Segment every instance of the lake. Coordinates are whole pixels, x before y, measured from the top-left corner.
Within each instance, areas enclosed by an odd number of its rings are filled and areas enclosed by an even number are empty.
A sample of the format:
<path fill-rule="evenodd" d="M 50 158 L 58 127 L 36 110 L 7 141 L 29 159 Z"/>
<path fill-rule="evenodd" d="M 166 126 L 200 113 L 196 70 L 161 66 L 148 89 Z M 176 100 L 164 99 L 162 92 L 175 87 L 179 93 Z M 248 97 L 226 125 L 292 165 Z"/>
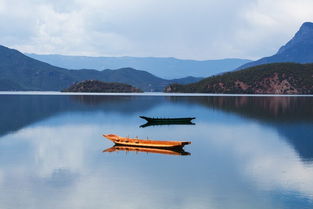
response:
<path fill-rule="evenodd" d="M 280 97 L 262 96 L 258 97 L 240 96 L 190 96 L 82 95 L 0 95 L 0 209 L 96 209 L 100 208 L 129 209 L 185 209 L 300 209 L 313 208 L 313 97 Z M 114 145 L 101 135 L 110 133 L 125 136 L 163 140 L 187 140 L 193 143 L 184 147 L 184 151 L 191 155 L 175 155 L 136 151 L 102 152 Z M 141 127 L 145 122 L 140 115 L 155 117 L 196 117 L 193 125 L 165 125 Z"/>

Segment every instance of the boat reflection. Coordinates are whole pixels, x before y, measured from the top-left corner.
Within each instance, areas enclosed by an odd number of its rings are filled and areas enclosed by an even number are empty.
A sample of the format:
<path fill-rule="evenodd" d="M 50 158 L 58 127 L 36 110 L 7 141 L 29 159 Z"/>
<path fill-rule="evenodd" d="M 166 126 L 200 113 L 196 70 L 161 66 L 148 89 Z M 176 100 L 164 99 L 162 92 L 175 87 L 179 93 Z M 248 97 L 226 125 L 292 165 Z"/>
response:
<path fill-rule="evenodd" d="M 170 125 L 196 125 L 190 121 L 195 120 L 195 117 L 177 118 L 154 118 L 142 116 L 138 116 L 141 118 L 147 121 L 147 123 L 140 126 L 142 128 L 144 128 L 150 126 Z"/>
<path fill-rule="evenodd" d="M 135 153 L 141 152 L 158 154 L 173 155 L 192 155 L 188 152 L 184 151 L 184 149 L 182 148 L 158 148 L 144 147 L 130 146 L 126 146 L 116 145 L 112 147 L 104 150 L 102 151 L 105 152 L 117 152 L 121 151 L 130 152 L 137 152 Z"/>
<path fill-rule="evenodd" d="M 148 122 L 142 125 L 140 125 L 140 128 L 143 128 L 151 126 L 155 126 L 170 125 L 195 125 L 195 123 L 189 122 L 168 122 L 164 121 L 166 122 Z"/>

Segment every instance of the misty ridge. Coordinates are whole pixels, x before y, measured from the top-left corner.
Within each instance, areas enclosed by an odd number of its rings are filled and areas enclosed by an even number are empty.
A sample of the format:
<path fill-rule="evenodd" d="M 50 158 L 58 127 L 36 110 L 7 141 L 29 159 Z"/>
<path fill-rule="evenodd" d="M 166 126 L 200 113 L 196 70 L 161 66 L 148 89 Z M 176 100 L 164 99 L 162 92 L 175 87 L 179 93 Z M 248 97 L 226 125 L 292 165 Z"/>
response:
<path fill-rule="evenodd" d="M 216 60 L 204 60 L 200 61 L 196 60 L 191 60 L 161 57 L 99 57 L 77 56 L 55 55 L 49 55 L 29 54 L 27 53 L 26 55 L 33 58 L 50 64 L 56 66 L 69 69 L 93 69 L 97 70 L 112 69 L 117 69 L 129 67 L 139 70 L 146 71 L 158 77 L 166 79 L 175 79 L 189 76 L 196 77 L 206 77 L 224 72 L 231 71 L 244 64 L 252 61 L 248 59 L 238 59 L 232 58 Z"/>

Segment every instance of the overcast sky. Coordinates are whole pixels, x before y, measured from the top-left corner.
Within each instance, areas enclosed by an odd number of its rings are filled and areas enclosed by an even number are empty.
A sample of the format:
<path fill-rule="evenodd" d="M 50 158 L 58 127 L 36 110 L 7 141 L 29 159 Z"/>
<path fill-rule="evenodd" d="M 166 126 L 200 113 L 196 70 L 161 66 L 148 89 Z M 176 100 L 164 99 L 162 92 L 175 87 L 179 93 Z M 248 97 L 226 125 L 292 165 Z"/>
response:
<path fill-rule="evenodd" d="M 146 56 L 173 57 L 189 59 L 214 59 L 234 57 L 255 59 L 275 53 L 281 45 L 288 41 L 305 21 L 313 21 L 313 0 L 0 0 L 0 44 L 26 52 L 32 53 L 101 56 Z"/>

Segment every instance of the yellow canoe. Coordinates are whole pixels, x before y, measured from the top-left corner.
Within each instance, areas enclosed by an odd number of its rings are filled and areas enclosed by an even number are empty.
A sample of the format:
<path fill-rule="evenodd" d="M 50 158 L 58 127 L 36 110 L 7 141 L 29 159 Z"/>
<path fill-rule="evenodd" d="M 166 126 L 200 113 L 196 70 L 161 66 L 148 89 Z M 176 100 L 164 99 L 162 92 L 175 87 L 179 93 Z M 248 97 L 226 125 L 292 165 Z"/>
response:
<path fill-rule="evenodd" d="M 191 142 L 187 141 L 166 141 L 150 140 L 146 140 L 134 138 L 125 137 L 121 137 L 117 135 L 113 134 L 110 134 L 106 135 L 102 135 L 106 138 L 110 140 L 116 144 L 119 145 L 135 146 L 148 147 L 168 148 L 182 147 L 188 144 L 191 144 Z"/>

